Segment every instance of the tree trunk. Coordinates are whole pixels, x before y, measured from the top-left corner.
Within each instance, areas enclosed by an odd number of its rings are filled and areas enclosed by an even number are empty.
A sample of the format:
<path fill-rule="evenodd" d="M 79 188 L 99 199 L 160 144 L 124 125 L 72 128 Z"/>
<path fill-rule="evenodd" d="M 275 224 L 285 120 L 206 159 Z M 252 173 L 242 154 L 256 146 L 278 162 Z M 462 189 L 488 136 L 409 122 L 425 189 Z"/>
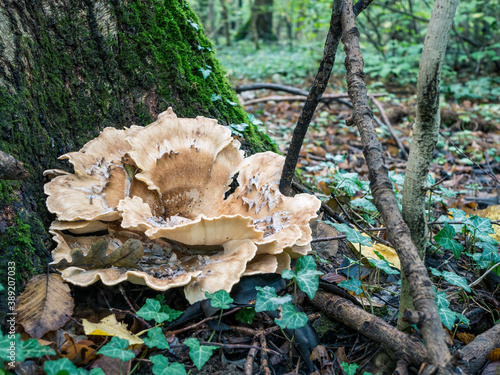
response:
<path fill-rule="evenodd" d="M 402 211 L 403 217 L 410 230 L 412 239 L 418 249 L 419 255 L 423 260 L 425 253 L 425 246 L 427 238 L 427 227 L 425 213 L 426 182 L 430 164 L 437 140 L 440 123 L 439 106 L 440 77 L 454 15 L 458 4 L 458 0 L 439 0 L 435 2 L 422 53 L 417 85 L 417 112 L 416 119 L 413 129 L 413 137 L 405 177 L 402 200 Z M 398 328 L 406 329 L 409 325 L 401 319 L 406 308 L 413 309 L 412 299 L 409 294 L 409 285 L 403 274 Z"/>
<path fill-rule="evenodd" d="M 202 32 L 198 19 L 185 0 L 38 0 L 0 0 L 0 149 L 23 163 L 31 177 L 21 182 L 0 180 L 0 264 L 1 284 L 7 285 L 7 262 L 16 262 L 16 277 L 18 287 L 33 274 L 43 270 L 54 246 L 47 229 L 52 219 L 45 206 L 43 170 L 57 168 L 71 169 L 68 163 L 56 160 L 63 153 L 78 150 L 107 126 L 122 128 L 133 124 L 145 125 L 155 120 L 158 114 L 171 106 L 179 117 L 195 117 L 199 115 L 215 118 L 224 124 L 249 122 L 245 112 L 236 102 L 237 98 L 221 70 L 213 52 L 211 43 Z M 258 133 L 252 124 L 244 130 L 248 150 L 258 151 L 275 148 L 267 137 Z M 205 80 L 199 68 L 211 69 L 211 73 Z M 220 95 L 221 99 L 212 102 L 212 94 Z M 3 310 L 8 305 L 0 301 Z M 1 321 L 5 312 L 0 311 Z"/>

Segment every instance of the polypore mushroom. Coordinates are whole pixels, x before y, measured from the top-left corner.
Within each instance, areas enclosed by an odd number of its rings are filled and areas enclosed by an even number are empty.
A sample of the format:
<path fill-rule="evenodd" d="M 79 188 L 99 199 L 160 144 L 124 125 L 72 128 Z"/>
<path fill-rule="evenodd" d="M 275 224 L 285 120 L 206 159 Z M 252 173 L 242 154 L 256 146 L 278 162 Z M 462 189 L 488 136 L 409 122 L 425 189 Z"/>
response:
<path fill-rule="evenodd" d="M 74 165 L 74 174 L 59 174 L 45 186 L 48 209 L 58 216 L 50 228 L 58 247 L 53 252 L 54 263 L 62 269 L 63 279 L 80 286 L 86 286 L 100 280 L 108 286 L 126 280 L 161 290 L 185 285 L 185 295 L 191 303 L 204 298 L 204 292 L 229 291 L 242 275 L 277 272 L 290 267 L 290 259 L 309 252 L 311 236 L 309 221 L 315 218 L 321 202 L 307 193 L 285 198 L 279 191 L 278 183 L 285 158 L 270 152 L 257 154 L 245 159 L 239 143 L 232 138 L 230 130 L 208 118 L 179 119 L 170 108 L 160 115 L 156 122 L 143 128 L 135 126 L 124 130 L 108 128 L 80 150 L 61 156 Z M 82 254 L 95 257 L 93 247 L 102 238 L 108 242 L 99 242 L 99 250 L 106 259 L 115 259 L 109 254 L 123 249 L 129 238 L 142 242 L 140 260 L 132 267 L 109 265 L 90 268 L 87 261 L 80 264 L 73 259 L 82 260 Z M 230 186 L 236 174 L 238 187 L 232 192 Z"/>

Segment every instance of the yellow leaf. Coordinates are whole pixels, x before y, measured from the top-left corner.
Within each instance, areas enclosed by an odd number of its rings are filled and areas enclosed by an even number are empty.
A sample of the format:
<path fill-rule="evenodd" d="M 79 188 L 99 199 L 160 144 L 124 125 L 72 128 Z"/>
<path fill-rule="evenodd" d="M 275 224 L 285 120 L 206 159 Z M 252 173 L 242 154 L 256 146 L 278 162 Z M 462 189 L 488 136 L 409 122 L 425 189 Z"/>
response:
<path fill-rule="evenodd" d="M 398 256 L 395 250 L 391 247 L 378 243 L 377 243 L 372 246 L 374 247 L 365 246 L 361 246 L 361 256 L 366 258 L 373 259 L 381 259 L 375 254 L 374 250 L 378 252 L 389 262 L 391 266 L 399 270 L 401 269 L 400 261 Z M 352 249 L 359 253 L 359 246 L 357 243 L 356 246 L 351 246 Z"/>
<path fill-rule="evenodd" d="M 130 345 L 138 344 L 142 344 L 143 340 L 129 331 L 124 324 L 117 321 L 115 315 L 110 315 L 103 319 L 102 319 L 100 323 L 92 323 L 83 318 L 82 322 L 86 336 L 88 335 L 116 336 L 120 338 L 128 340 Z"/>

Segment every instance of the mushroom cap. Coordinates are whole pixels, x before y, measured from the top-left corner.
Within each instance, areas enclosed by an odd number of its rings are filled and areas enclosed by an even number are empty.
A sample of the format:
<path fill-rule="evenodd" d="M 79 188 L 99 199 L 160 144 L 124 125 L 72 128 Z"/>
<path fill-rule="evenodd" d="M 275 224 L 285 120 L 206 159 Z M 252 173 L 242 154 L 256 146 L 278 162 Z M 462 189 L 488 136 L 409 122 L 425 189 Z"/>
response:
<path fill-rule="evenodd" d="M 49 230 L 58 245 L 52 254 L 56 265 L 64 259 L 69 263 L 61 274 L 68 282 L 85 287 L 100 279 L 107 286 L 126 280 L 161 290 L 185 285 L 185 295 L 191 303 L 205 298 L 204 292 L 214 292 L 221 289 L 229 291 L 242 275 L 277 272 L 290 267 L 290 259 L 310 252 L 311 230 L 308 223 L 315 217 L 321 203 L 316 197 L 306 194 L 287 197 L 281 194 L 278 186 L 285 158 L 271 152 L 257 154 L 245 159 L 239 142 L 232 138 L 230 130 L 207 118 L 179 119 L 170 108 L 153 123 L 143 128 L 135 126 L 122 130 L 107 128 L 95 139 L 89 142 L 79 151 L 63 155 L 74 167 L 73 175 L 58 171 L 49 173 L 57 176 L 45 185 L 48 209 L 58 216 Z M 86 255 L 100 237 L 108 241 L 108 254 L 116 250 L 130 238 L 138 238 L 144 245 L 144 254 L 133 270 L 111 265 L 107 268 L 94 269 L 72 263 L 72 253 L 76 248 Z"/>

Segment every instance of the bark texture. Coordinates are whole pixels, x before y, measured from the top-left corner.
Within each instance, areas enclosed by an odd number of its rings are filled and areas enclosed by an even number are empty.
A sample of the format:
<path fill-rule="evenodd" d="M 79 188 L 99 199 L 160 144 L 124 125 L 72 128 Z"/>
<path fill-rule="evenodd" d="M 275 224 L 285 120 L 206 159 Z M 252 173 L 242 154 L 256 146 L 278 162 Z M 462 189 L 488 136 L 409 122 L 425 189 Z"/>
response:
<path fill-rule="evenodd" d="M 43 269 L 53 245 L 47 229 L 51 219 L 45 207 L 43 170 L 57 168 L 70 169 L 69 163 L 56 160 L 61 154 L 77 150 L 107 126 L 120 128 L 134 124 L 146 126 L 171 105 L 179 117 L 194 117 L 198 115 L 216 118 L 223 124 L 247 122 L 247 117 L 221 70 L 212 50 L 212 44 L 204 35 L 196 16 L 185 0 L 0 0 L 0 149 L 24 163 L 30 177 L 23 181 L 0 181 L 0 274 L 5 276 L 7 261 L 16 261 L 18 287 L 32 274 Z M 260 135 L 251 124 L 244 132 L 251 150 L 275 149 L 267 137 Z M 200 68 L 212 70 L 205 80 Z M 221 98 L 212 102 L 212 94 Z M 7 284 L 2 275 L 1 284 Z M 2 308 L 8 305 L 0 300 Z"/>
<path fill-rule="evenodd" d="M 351 302 L 339 296 L 327 293 L 323 291 L 318 291 L 315 297 L 312 301 L 313 305 L 325 312 L 327 316 L 338 321 L 347 326 L 358 331 L 368 338 L 380 343 L 393 352 L 397 357 L 414 366 L 419 367 L 421 363 L 427 361 L 427 353 L 424 346 L 418 341 L 413 340 L 406 334 L 399 331 L 395 328 L 381 319 L 365 311 Z"/>
<path fill-rule="evenodd" d="M 417 86 L 417 112 L 413 132 L 412 142 L 406 170 L 402 201 L 402 211 L 403 217 L 410 230 L 412 239 L 418 250 L 420 257 L 424 259 L 427 236 L 426 217 L 425 213 L 426 183 L 430 164 L 437 140 L 440 123 L 439 103 L 440 83 L 441 72 L 446 52 L 450 31 L 452 27 L 454 15 L 458 4 L 458 0 L 437 0 L 434 4 L 433 12 L 430 20 L 421 58 Z M 407 280 L 403 275 L 398 327 L 405 330 L 408 326 L 401 318 L 405 309 L 413 307 Z"/>
<path fill-rule="evenodd" d="M 349 120 L 348 124 L 357 126 L 362 140 L 364 156 L 369 169 L 370 185 L 375 204 L 382 217 L 384 223 L 388 230 L 388 236 L 399 256 L 403 270 L 407 276 L 410 283 L 410 290 L 417 311 L 425 316 L 420 328 L 425 341 L 430 363 L 437 368 L 439 374 L 448 374 L 457 373 L 453 359 L 448 351 L 444 337 L 444 333 L 435 302 L 434 292 L 425 267 L 418 255 L 417 249 L 411 240 L 410 232 L 400 213 L 384 161 L 383 150 L 376 135 L 373 118 L 373 114 L 369 107 L 366 86 L 364 82 L 363 63 L 359 45 L 359 33 L 355 25 L 352 7 L 352 0 L 345 0 L 342 12 L 343 42 L 346 55 L 346 62 L 348 90 L 354 107 L 352 116 Z"/>

